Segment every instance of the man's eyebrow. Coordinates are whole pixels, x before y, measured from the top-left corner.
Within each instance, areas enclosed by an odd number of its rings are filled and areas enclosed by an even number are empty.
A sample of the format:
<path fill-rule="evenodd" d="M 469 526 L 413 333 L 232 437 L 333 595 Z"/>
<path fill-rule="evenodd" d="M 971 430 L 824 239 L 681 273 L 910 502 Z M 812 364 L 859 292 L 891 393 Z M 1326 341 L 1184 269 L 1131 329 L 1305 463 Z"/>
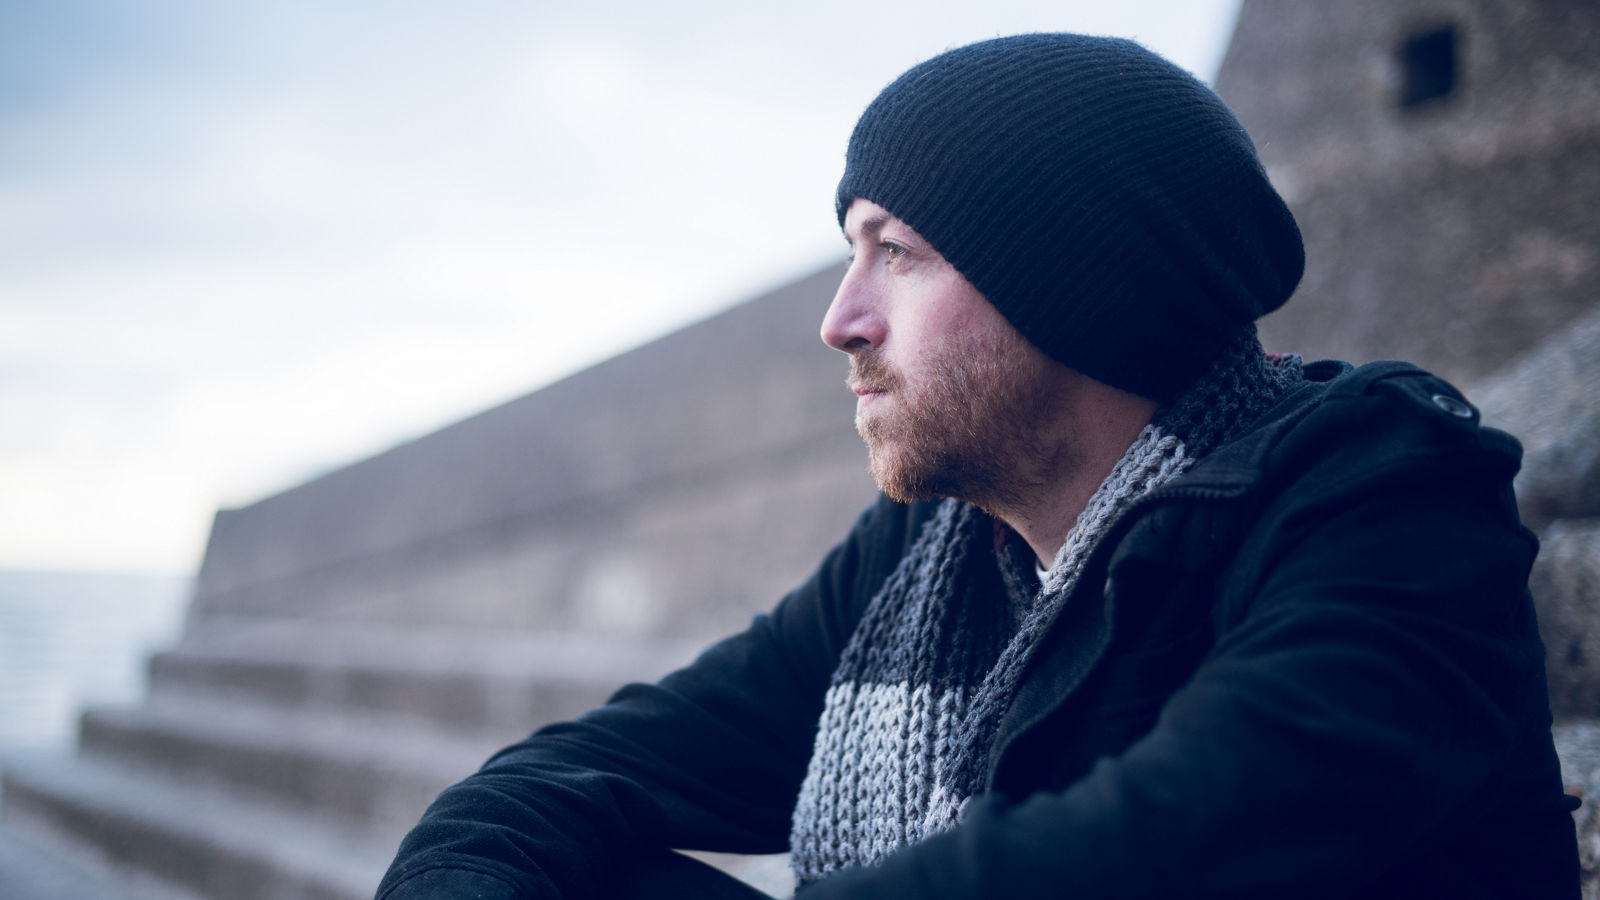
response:
<path fill-rule="evenodd" d="M 891 218 L 888 214 L 881 213 L 872 216 L 862 221 L 858 230 L 865 239 L 869 239 L 878 234 Z M 854 241 L 846 230 L 844 236 L 849 246 L 854 246 Z"/>

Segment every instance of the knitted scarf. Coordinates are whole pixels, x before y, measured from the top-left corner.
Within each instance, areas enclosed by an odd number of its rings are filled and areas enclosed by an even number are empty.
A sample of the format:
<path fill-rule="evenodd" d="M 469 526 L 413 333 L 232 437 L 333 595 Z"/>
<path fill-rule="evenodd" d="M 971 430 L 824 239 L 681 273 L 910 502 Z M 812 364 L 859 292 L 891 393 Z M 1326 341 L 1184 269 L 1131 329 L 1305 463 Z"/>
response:
<path fill-rule="evenodd" d="M 1198 459 L 1245 429 L 1302 377 L 1298 357 L 1265 357 L 1252 327 L 1241 333 L 1201 380 L 1151 419 L 1085 506 L 1041 586 L 1034 580 L 1026 544 L 971 505 L 944 500 L 910 551 L 868 605 L 843 653 L 826 696 L 813 753 L 793 814 L 790 857 L 800 887 L 845 866 L 874 864 L 892 852 L 958 824 L 971 797 L 982 791 L 998 726 L 1031 656 L 1071 595 L 1098 540 L 1135 501 L 1182 474 Z"/>

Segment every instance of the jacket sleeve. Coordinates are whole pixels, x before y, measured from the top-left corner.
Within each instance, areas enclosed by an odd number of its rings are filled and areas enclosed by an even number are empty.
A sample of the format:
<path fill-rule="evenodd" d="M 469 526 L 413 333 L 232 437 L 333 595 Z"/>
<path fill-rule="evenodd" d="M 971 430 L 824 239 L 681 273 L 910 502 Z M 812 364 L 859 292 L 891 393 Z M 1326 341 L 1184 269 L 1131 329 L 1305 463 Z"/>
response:
<path fill-rule="evenodd" d="M 959 828 L 894 855 L 879 867 L 844 871 L 804 894 L 805 900 L 851 898 L 1073 897 L 1077 900 L 1170 896 L 1209 898 L 1354 896 L 1379 873 L 1392 872 L 1484 799 L 1492 774 L 1510 757 L 1520 735 L 1549 733 L 1541 650 L 1525 588 L 1534 543 L 1509 511 L 1508 466 L 1477 473 L 1446 456 L 1409 459 L 1403 448 L 1391 456 L 1388 475 L 1370 469 L 1312 483 L 1319 501 L 1275 519 L 1277 526 L 1254 536 L 1263 562 L 1251 565 L 1240 617 L 1229 624 L 1187 684 L 1169 698 L 1150 733 L 1064 789 L 1019 798 L 976 798 Z M 1553 821 L 1563 818 L 1559 784 L 1541 795 Z M 1527 896 L 1568 896 L 1527 886 Z"/>
<path fill-rule="evenodd" d="M 860 594 L 885 568 L 908 527 L 904 507 L 883 502 L 868 510 L 808 581 L 744 631 L 709 648 L 688 666 L 651 685 L 624 686 L 607 703 L 574 721 L 549 726 L 495 755 L 479 772 L 443 792 L 404 840 L 377 893 L 380 900 L 452 897 L 586 897 L 598 894 L 630 854 L 673 848 L 758 853 L 786 850 L 790 812 L 810 754 L 826 686 L 857 617 Z"/>

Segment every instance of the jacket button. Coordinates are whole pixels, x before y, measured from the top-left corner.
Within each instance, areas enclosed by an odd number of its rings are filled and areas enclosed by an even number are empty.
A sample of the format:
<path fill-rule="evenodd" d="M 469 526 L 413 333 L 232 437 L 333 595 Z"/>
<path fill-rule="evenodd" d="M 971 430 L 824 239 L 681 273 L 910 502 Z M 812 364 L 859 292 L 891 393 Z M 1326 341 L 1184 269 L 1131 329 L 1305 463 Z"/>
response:
<path fill-rule="evenodd" d="M 1458 418 L 1469 419 L 1473 417 L 1474 411 L 1470 405 L 1452 396 L 1444 394 L 1434 394 L 1431 399 L 1434 404 L 1445 412 Z"/>

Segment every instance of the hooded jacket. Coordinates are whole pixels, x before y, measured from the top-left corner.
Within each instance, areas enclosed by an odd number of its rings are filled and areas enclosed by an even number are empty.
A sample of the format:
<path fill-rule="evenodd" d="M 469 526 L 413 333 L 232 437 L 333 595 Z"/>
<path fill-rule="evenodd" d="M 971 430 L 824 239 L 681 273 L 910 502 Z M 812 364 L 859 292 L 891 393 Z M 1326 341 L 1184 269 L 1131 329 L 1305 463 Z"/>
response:
<path fill-rule="evenodd" d="M 1126 511 L 1096 548 L 1084 577 L 1023 676 L 994 743 L 986 787 L 956 828 L 898 852 L 878 867 L 842 871 L 805 891 L 801 898 L 1330 897 L 1577 898 L 1578 873 L 1574 830 L 1552 742 L 1541 645 L 1526 581 L 1538 544 L 1518 520 L 1511 484 L 1521 453 L 1513 438 L 1480 424 L 1477 413 L 1450 385 L 1406 363 L 1308 365 L 1307 378 L 1256 425 Z M 882 502 L 869 509 L 810 579 L 769 613 L 655 685 L 630 685 L 577 721 L 549 726 L 493 757 L 480 772 L 444 792 L 405 841 L 379 892 L 380 900 L 432 897 L 583 897 L 603 895 L 632 862 L 667 847 L 749 853 L 782 852 L 830 677 L 863 609 L 909 549 L 936 505 Z M 1096 635 L 1089 657 L 1052 642 L 1085 631 Z"/>

